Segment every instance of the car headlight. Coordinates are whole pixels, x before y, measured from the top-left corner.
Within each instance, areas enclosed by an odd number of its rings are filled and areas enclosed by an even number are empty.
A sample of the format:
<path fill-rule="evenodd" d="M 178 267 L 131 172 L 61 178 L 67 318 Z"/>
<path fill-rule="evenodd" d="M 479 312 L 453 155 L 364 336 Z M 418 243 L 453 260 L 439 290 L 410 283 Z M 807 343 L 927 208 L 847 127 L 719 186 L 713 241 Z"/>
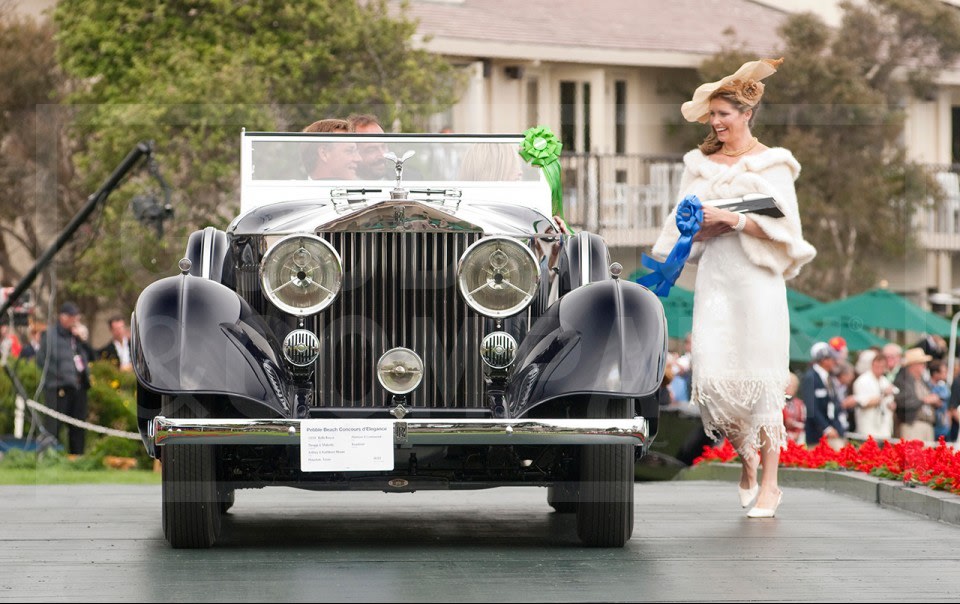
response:
<path fill-rule="evenodd" d="M 260 268 L 261 284 L 264 292 L 273 304 L 283 311 L 297 315 L 309 315 L 319 312 L 334 302 L 341 288 L 343 272 L 341 259 L 338 252 L 327 242 L 311 234 L 296 234 L 285 237 L 279 241 L 264 255 Z"/>
<path fill-rule="evenodd" d="M 492 318 L 508 317 L 518 313 L 528 306 L 537 292 L 540 278 L 539 265 L 532 251 L 513 238 L 496 236 L 485 238 L 471 245 L 461 257 L 458 272 L 458 287 L 467 304 L 479 313 Z"/>

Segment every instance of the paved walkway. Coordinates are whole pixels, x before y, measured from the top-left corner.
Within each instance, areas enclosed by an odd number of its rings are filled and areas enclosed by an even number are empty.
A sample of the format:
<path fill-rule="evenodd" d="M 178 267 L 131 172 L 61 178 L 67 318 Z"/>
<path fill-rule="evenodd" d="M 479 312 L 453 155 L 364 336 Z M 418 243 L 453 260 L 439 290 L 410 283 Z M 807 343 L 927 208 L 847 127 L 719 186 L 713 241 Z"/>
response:
<path fill-rule="evenodd" d="M 0 600 L 33 601 L 444 601 L 829 601 L 958 600 L 956 569 L 960 567 L 960 528 L 819 489 L 786 488 L 784 502 L 776 520 L 747 520 L 736 502 L 734 485 L 725 481 L 638 483 L 635 535 L 624 549 L 602 550 L 580 547 L 571 517 L 556 514 L 546 505 L 546 489 L 528 488 L 406 494 L 360 493 L 318 493 L 279 488 L 239 492 L 217 548 L 200 551 L 172 550 L 163 539 L 157 486 L 46 486 L 0 487 Z"/>

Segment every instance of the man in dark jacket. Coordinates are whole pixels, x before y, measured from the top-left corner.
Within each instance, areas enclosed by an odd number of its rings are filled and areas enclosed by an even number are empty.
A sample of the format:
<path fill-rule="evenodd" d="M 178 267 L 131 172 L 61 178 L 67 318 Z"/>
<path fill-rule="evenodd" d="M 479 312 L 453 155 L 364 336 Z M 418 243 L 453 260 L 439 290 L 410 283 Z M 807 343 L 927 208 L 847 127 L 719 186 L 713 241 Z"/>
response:
<path fill-rule="evenodd" d="M 88 373 L 89 358 L 83 353 L 73 330 L 79 319 L 79 308 L 71 302 L 66 302 L 61 306 L 57 324 L 51 328 L 43 335 L 37 357 L 37 363 L 45 372 L 44 388 L 46 405 L 52 409 L 81 420 L 86 420 L 87 410 L 85 391 L 89 384 Z M 85 431 L 81 428 L 69 426 L 69 454 L 80 454 L 84 453 Z M 46 425 L 49 432 L 59 439 L 60 420 L 47 416 Z"/>
<path fill-rule="evenodd" d="M 111 334 L 111 341 L 97 352 L 97 358 L 100 360 L 109 360 L 122 371 L 128 371 L 132 370 L 129 336 L 125 320 L 119 316 L 114 316 L 109 319 L 108 324 Z"/>
<path fill-rule="evenodd" d="M 842 447 L 845 430 L 840 416 L 842 412 L 841 404 L 837 397 L 832 375 L 837 363 L 834 353 L 827 342 L 817 342 L 811 349 L 811 358 L 812 364 L 801 380 L 800 395 L 806 406 L 807 414 L 805 429 L 807 447 L 813 447 L 825 436 L 833 448 Z"/>

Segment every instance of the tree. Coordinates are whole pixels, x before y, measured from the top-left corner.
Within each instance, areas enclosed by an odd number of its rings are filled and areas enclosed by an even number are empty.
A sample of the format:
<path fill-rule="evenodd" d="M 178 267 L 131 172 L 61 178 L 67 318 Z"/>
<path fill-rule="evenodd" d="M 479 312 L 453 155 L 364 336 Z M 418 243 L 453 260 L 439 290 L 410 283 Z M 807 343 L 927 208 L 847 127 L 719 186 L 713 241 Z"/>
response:
<path fill-rule="evenodd" d="M 946 4 L 921 0 L 876 0 L 868 3 L 842 3 L 844 14 L 840 27 L 831 30 L 817 15 L 801 14 L 790 16 L 779 30 L 785 46 L 779 51 L 786 59 L 778 73 L 769 80 L 755 133 L 770 146 L 784 146 L 792 151 L 803 168 L 797 187 L 806 238 L 817 247 L 818 257 L 798 278 L 798 288 L 824 299 L 843 296 L 874 286 L 876 278 L 869 268 L 877 258 L 898 259 L 916 246 L 911 233 L 915 211 L 941 196 L 938 188 L 923 165 L 908 161 L 900 141 L 908 98 L 928 95 L 938 70 L 960 58 L 960 12 Z M 702 81 L 717 80 L 755 57 L 732 45 L 701 66 Z"/>
<path fill-rule="evenodd" d="M 82 196 L 69 186 L 73 176 L 73 166 L 69 159 L 71 143 L 51 117 L 58 113 L 51 108 L 62 98 L 66 81 L 56 63 L 54 33 L 52 23 L 15 15 L 4 2 L 0 8 L 0 105 L 0 188 L 3 192 L 0 201 L 0 284 L 11 285 L 22 279 L 26 267 L 44 250 L 63 224 L 61 217 L 71 217 L 82 201 Z M 65 248 L 58 259 L 61 266 L 69 266 L 90 239 L 82 234 L 75 243 Z M 48 280 L 41 286 L 48 292 L 51 284 Z"/>
<path fill-rule="evenodd" d="M 152 3 L 132 0 L 105 3 L 94 0 L 60 0 L 55 11 L 59 62 L 66 74 L 80 83 L 68 97 L 76 114 L 70 134 L 81 144 L 74 157 L 86 191 L 92 191 L 138 140 L 154 139 L 162 172 L 174 187 L 176 216 L 162 242 L 136 222 L 128 205 L 131 196 L 154 187 L 143 175 L 115 195 L 102 215 L 102 242 L 82 256 L 70 288 L 77 294 L 115 301 L 128 310 L 142 287 L 159 276 L 173 274 L 189 232 L 210 224 L 223 227 L 238 209 L 239 130 L 297 130 L 317 119 L 359 111 L 376 113 L 383 123 L 412 127 L 454 102 L 457 80 L 453 67 L 439 57 L 411 46 L 416 27 L 401 11 L 394 16 L 385 0 L 305 0 L 298 2 L 271 0 Z"/>

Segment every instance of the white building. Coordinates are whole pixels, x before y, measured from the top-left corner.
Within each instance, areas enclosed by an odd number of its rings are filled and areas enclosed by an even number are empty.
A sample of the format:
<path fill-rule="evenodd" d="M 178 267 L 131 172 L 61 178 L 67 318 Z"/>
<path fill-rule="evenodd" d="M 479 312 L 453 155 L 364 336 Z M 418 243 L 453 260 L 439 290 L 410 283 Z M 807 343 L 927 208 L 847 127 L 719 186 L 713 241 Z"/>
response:
<path fill-rule="evenodd" d="M 759 57 L 773 56 L 781 45 L 776 30 L 792 11 L 815 11 L 831 26 L 839 23 L 841 12 L 836 0 L 600 0 L 590 3 L 578 0 L 412 0 L 407 14 L 418 20 L 424 47 L 447 57 L 467 73 L 466 93 L 448 114 L 437 118 L 435 127 L 449 126 L 459 132 L 516 132 L 538 123 L 549 125 L 563 139 L 567 214 L 573 223 L 600 232 L 615 248 L 612 253 L 629 271 L 639 266 L 640 250 L 652 243 L 668 207 L 674 201 L 680 169 L 675 163 L 684 150 L 667 134 L 666 122 L 677 119 L 680 104 L 693 90 L 680 91 L 681 83 L 693 77 L 698 64 L 731 42 L 730 35 Z M 904 138 L 910 159 L 931 165 L 950 197 L 940 212 L 917 220 L 922 253 L 882 267 L 876 272 L 891 288 L 925 304 L 929 292 L 948 292 L 960 286 L 960 185 L 955 164 L 960 163 L 960 69 L 943 73 L 935 97 L 911 103 Z M 691 286 L 694 271 L 687 270 L 680 284 Z"/>

